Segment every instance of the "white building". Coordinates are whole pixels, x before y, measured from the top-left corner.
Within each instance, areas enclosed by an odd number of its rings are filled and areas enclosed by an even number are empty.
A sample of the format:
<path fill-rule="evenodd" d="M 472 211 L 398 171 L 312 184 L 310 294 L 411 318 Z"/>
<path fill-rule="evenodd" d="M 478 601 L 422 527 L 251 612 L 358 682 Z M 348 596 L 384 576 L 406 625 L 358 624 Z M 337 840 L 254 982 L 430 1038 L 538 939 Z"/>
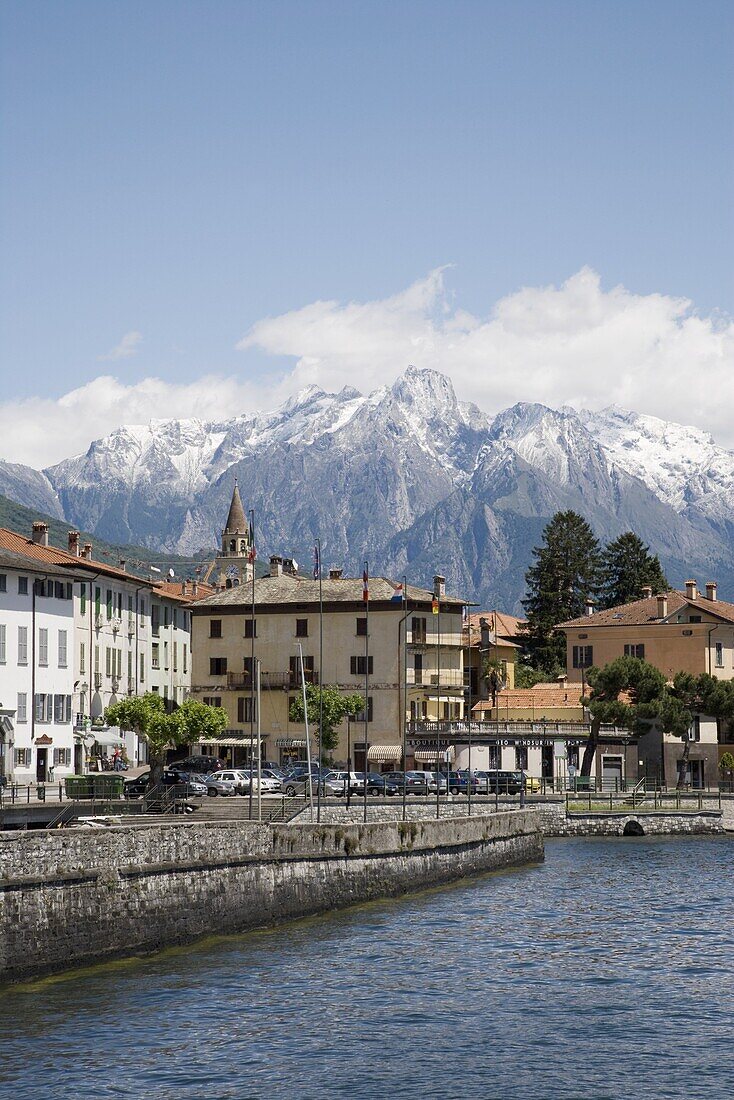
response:
<path fill-rule="evenodd" d="M 77 772 L 88 766 L 88 755 L 101 756 L 124 744 L 129 761 L 134 764 L 146 761 L 145 745 L 133 734 L 103 727 L 104 709 L 122 698 L 151 691 L 160 694 L 172 707 L 184 701 L 190 684 L 190 594 L 177 593 L 171 584 L 159 586 L 155 581 L 130 575 L 123 567 L 93 560 L 91 543 L 81 546 L 79 532 L 70 531 L 66 551 L 49 545 L 47 523 L 34 523 L 31 540 L 6 529 L 0 529 L 0 548 L 27 558 L 38 571 L 62 568 L 70 579 L 68 665 L 72 675 L 72 713 L 75 747 L 73 761 Z"/>
<path fill-rule="evenodd" d="M 31 559 L 0 549 L 0 773 L 7 782 L 30 783 L 60 780 L 74 771 L 74 652 L 74 580 L 72 571 L 57 567 L 45 567 Z"/>

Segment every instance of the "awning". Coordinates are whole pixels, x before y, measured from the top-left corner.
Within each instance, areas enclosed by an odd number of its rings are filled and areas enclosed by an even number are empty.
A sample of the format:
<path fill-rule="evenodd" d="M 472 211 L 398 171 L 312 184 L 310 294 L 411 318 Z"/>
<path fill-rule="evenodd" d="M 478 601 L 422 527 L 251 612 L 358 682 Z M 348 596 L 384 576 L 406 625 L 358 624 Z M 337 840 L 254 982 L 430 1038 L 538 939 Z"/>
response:
<path fill-rule="evenodd" d="M 120 732 L 116 733 L 112 730 L 96 730 L 92 729 L 90 732 L 94 739 L 94 742 L 101 747 L 124 747 L 125 742 L 124 737 Z"/>
<path fill-rule="evenodd" d="M 446 748 L 439 748 L 436 750 L 414 750 L 413 757 L 416 762 L 436 764 L 437 759 L 440 763 L 445 761 L 445 754 L 448 753 L 449 761 L 453 761 L 455 757 L 455 746 L 449 746 Z"/>
<path fill-rule="evenodd" d="M 402 756 L 402 747 L 399 745 L 373 745 L 368 748 L 367 755 L 367 761 L 386 762 L 400 760 Z"/>
<path fill-rule="evenodd" d="M 307 740 L 304 738 L 286 737 L 276 738 L 276 747 L 283 748 L 307 748 L 308 744 Z"/>
<path fill-rule="evenodd" d="M 240 747 L 249 748 L 258 745 L 259 741 L 258 737 L 240 736 L 224 736 L 220 738 L 203 738 L 197 743 L 201 746 L 211 746 Z"/>

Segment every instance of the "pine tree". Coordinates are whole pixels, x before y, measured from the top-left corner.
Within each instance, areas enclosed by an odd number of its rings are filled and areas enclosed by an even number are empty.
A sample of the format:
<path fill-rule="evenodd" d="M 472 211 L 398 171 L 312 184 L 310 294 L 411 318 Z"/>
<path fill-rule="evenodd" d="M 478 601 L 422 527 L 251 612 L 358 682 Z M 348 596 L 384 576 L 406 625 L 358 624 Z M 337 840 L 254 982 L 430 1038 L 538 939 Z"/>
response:
<path fill-rule="evenodd" d="M 601 582 L 601 556 L 600 545 L 588 523 L 577 512 L 569 511 L 555 513 L 543 532 L 543 545 L 533 550 L 534 562 L 526 573 L 527 598 L 523 602 L 527 615 L 528 646 L 532 664 L 552 676 L 558 675 L 565 668 L 565 636 L 553 630 L 558 623 L 583 615 L 587 599 L 597 597 Z"/>
<path fill-rule="evenodd" d="M 657 555 L 651 555 L 649 549 L 635 533 L 629 531 L 607 545 L 602 555 L 603 569 L 603 580 L 601 598 L 601 607 L 606 608 L 618 606 L 642 598 L 644 586 L 651 586 L 653 595 L 669 590 L 669 586 Z"/>

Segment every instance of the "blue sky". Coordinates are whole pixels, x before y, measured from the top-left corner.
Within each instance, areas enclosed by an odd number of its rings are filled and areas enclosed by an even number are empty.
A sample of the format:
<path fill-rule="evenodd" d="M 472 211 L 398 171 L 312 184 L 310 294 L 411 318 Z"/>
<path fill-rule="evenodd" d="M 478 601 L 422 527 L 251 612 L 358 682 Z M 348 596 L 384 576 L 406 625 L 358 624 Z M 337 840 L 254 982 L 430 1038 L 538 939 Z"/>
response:
<path fill-rule="evenodd" d="M 236 345 L 266 317 L 288 318 L 317 301 L 388 303 L 445 264 L 440 290 L 424 305 L 428 314 L 490 318 L 498 302 L 527 288 L 559 287 L 585 267 L 598 273 L 603 296 L 621 283 L 632 297 L 686 298 L 713 329 L 734 310 L 732 263 L 732 138 L 734 5 L 704 2 L 396 2 L 48 2 L 4 0 L 0 12 L 0 227 L 2 234 L 0 335 L 9 415 L 17 422 L 18 402 L 55 399 L 104 375 L 114 375 L 125 389 L 153 377 L 180 388 L 211 374 L 237 380 L 240 401 L 263 401 L 287 391 L 293 363 L 314 358 L 298 337 Z M 165 395 L 151 415 L 166 415 L 195 400 L 196 388 Z M 356 382 L 354 361 L 337 358 L 325 378 Z M 561 368 L 558 402 L 586 396 L 564 386 Z M 101 407 L 99 431 L 120 416 Z M 487 380 L 485 405 L 497 387 Z"/>

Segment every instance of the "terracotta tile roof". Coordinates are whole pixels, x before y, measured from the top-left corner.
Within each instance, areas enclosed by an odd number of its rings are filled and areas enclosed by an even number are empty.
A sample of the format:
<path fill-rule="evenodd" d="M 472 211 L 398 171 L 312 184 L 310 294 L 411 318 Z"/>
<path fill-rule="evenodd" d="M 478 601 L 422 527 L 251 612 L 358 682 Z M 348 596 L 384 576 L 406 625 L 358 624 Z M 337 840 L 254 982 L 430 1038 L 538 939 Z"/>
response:
<path fill-rule="evenodd" d="M 496 705 L 500 713 L 504 710 L 522 709 L 581 708 L 581 687 L 570 683 L 564 686 L 545 684 L 539 684 L 529 689 L 508 689 L 498 692 Z M 472 709 L 477 712 L 493 709 L 491 700 L 480 700 Z"/>
<path fill-rule="evenodd" d="M 44 563 L 31 556 L 0 548 L 0 569 L 12 569 L 32 573 L 47 574 L 70 580 L 76 578 L 74 572 L 62 566 L 52 566 L 48 563 Z"/>
<path fill-rule="evenodd" d="M 473 612 L 466 619 L 464 625 L 464 631 L 470 635 L 470 641 L 466 644 L 479 645 L 481 640 L 481 620 L 486 619 L 489 625 L 490 633 L 495 635 L 497 640 L 495 644 L 517 648 L 522 648 L 519 644 L 512 640 L 523 633 L 522 627 L 526 621 L 496 610 Z"/>
<path fill-rule="evenodd" d="M 277 577 L 267 576 L 255 580 L 255 605 L 319 604 L 319 581 L 307 576 L 284 574 Z M 363 583 L 361 578 L 343 578 L 324 578 L 322 582 L 323 604 L 344 603 L 362 603 Z M 220 606 L 249 606 L 252 602 L 252 586 L 248 583 L 218 592 L 204 600 L 197 601 L 196 607 L 206 608 Z M 391 602 L 398 587 L 397 583 L 386 578 L 375 576 L 369 579 L 370 604 Z M 432 591 L 408 585 L 406 594 L 409 608 L 412 603 L 431 603 L 433 596 Z M 441 601 L 441 607 L 455 612 L 460 610 L 465 602 L 455 597 L 446 596 Z M 395 600 L 394 607 L 398 611 L 403 604 Z"/>
<path fill-rule="evenodd" d="M 90 559 L 78 557 L 54 546 L 42 546 L 10 529 L 0 528 L 0 549 L 5 549 L 15 553 L 24 555 L 42 564 L 67 566 L 71 569 L 101 574 L 140 584 L 150 583 L 121 569 Z"/>
<path fill-rule="evenodd" d="M 664 620 L 659 619 L 657 596 L 649 597 L 612 608 L 579 617 L 560 624 L 558 629 L 574 628 L 578 627 L 591 628 L 598 626 L 643 626 L 668 621 L 687 606 L 696 612 L 703 611 L 725 621 L 734 622 L 734 604 L 719 600 L 713 601 L 699 596 L 694 600 L 675 590 L 671 590 L 664 594 L 667 598 L 667 614 Z"/>
<path fill-rule="evenodd" d="M 190 580 L 182 581 L 170 580 L 153 583 L 156 592 L 168 598 L 177 600 L 186 604 L 205 599 L 215 593 L 215 588 L 211 585 L 197 582 L 197 594 L 193 594 L 193 582 Z M 185 593 L 182 589 L 184 583 L 186 587 Z"/>

